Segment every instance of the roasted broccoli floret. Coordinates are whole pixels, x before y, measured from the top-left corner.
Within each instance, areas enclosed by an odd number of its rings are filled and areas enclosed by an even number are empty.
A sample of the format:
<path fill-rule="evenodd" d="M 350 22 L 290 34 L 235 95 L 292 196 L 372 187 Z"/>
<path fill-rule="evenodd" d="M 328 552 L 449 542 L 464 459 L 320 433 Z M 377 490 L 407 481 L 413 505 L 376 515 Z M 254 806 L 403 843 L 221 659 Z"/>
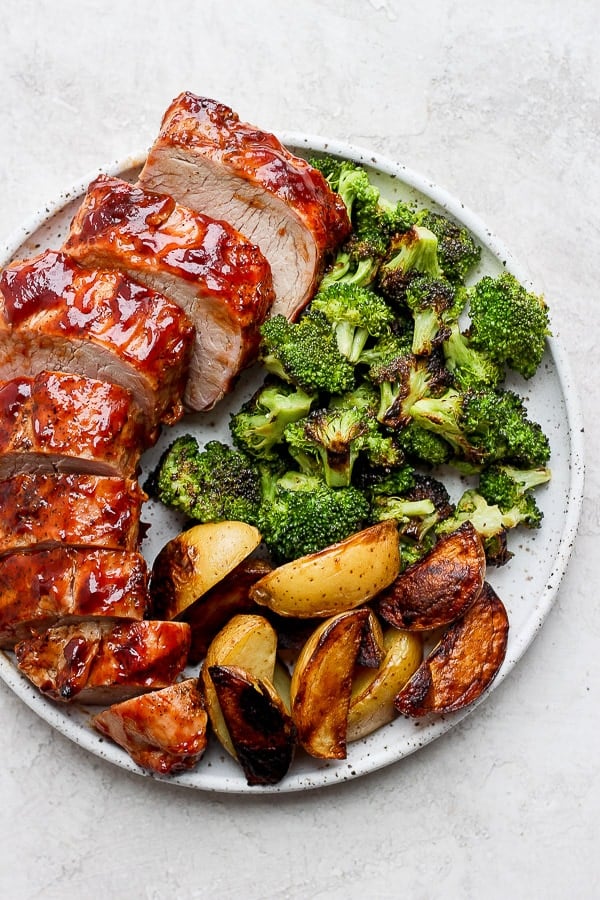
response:
<path fill-rule="evenodd" d="M 410 353 L 396 354 L 391 343 L 388 357 L 382 356 L 381 361 L 373 364 L 368 371 L 368 378 L 380 389 L 380 401 L 377 417 L 378 421 L 388 427 L 396 429 L 410 422 L 412 406 L 420 399 L 430 395 L 435 395 L 449 384 L 450 377 L 442 362 L 439 354 L 434 353 L 426 357 L 417 357 Z"/>
<path fill-rule="evenodd" d="M 332 326 L 340 353 L 352 363 L 358 361 L 369 337 L 378 338 L 388 331 L 394 319 L 394 314 L 384 301 L 372 291 L 352 284 L 336 282 L 319 291 L 311 303 L 311 309 L 316 310 L 323 314 Z"/>
<path fill-rule="evenodd" d="M 511 273 L 506 272 L 496 278 L 485 276 L 471 288 L 469 314 L 471 319 L 470 340 L 472 347 L 483 352 L 498 364 L 503 364 L 518 372 L 525 378 L 530 378 L 535 374 L 544 354 L 547 337 L 550 333 L 548 309 L 543 298 L 526 290 Z"/>
<path fill-rule="evenodd" d="M 454 377 L 455 386 L 460 390 L 476 389 L 483 386 L 492 387 L 498 387 L 503 381 L 505 377 L 505 371 L 503 365 L 497 362 L 488 355 L 473 348 L 467 335 L 461 332 L 459 322 L 453 322 L 449 328 L 449 332 L 442 345 L 447 367 Z"/>
<path fill-rule="evenodd" d="M 374 417 L 379 407 L 379 391 L 372 383 L 367 380 L 363 380 L 352 390 L 343 394 L 330 396 L 329 407 L 339 409 L 344 408 L 359 409 Z"/>
<path fill-rule="evenodd" d="M 394 203 L 382 197 L 378 188 L 372 183 L 366 170 L 358 164 L 347 160 L 341 160 L 333 157 L 311 160 L 311 164 L 320 170 L 333 190 L 339 193 L 347 209 L 353 228 L 349 251 L 354 258 L 381 258 L 386 251 L 390 239 L 394 234 L 408 230 L 413 224 L 415 215 L 413 209 L 401 200 Z"/>
<path fill-rule="evenodd" d="M 393 304 L 402 305 L 405 301 L 407 288 L 413 278 L 420 274 L 436 279 L 442 275 L 437 256 L 437 238 L 429 229 L 415 225 L 405 232 L 394 236 L 391 241 L 389 250 L 378 271 L 377 282 L 378 288 L 384 298 Z"/>
<path fill-rule="evenodd" d="M 306 417 L 286 427 L 284 437 L 289 452 L 306 474 L 321 474 L 327 485 L 331 487 L 344 487 L 350 485 L 352 478 L 352 470 L 360 452 L 366 448 L 366 439 L 370 429 L 369 418 L 364 412 L 352 408 L 332 409 L 316 409 Z"/>
<path fill-rule="evenodd" d="M 493 465 L 481 473 L 478 488 L 479 492 L 489 504 L 496 504 L 504 514 L 518 508 L 524 516 L 523 524 L 532 528 L 540 527 L 543 516 L 533 494 L 533 488 L 548 482 L 551 477 L 550 469 L 546 467 L 525 470 L 505 465 Z"/>
<path fill-rule="evenodd" d="M 262 339 L 260 357 L 267 371 L 310 392 L 322 390 L 340 394 L 352 389 L 355 383 L 354 367 L 340 352 L 329 322 L 320 312 L 308 312 L 296 323 L 291 323 L 282 315 L 276 315 L 268 319 L 261 327 Z"/>
<path fill-rule="evenodd" d="M 326 179 L 332 190 L 339 194 L 345 205 L 351 222 L 355 215 L 357 206 L 378 204 L 379 192 L 371 183 L 365 169 L 352 161 L 329 156 L 321 158 L 315 158 L 310 160 L 312 166 L 320 171 Z"/>
<path fill-rule="evenodd" d="M 322 549 L 347 537 L 366 526 L 369 516 L 369 504 L 363 493 L 354 487 L 330 488 L 319 478 L 296 472 L 290 472 L 277 479 L 263 480 L 263 498 L 258 519 L 258 527 L 265 543 L 276 562 L 285 562 Z"/>
<path fill-rule="evenodd" d="M 481 256 L 481 249 L 475 242 L 472 236 L 464 226 L 457 224 L 444 215 L 425 209 L 418 212 L 416 216 L 417 224 L 430 230 L 436 236 L 438 243 L 437 251 L 439 263 L 445 277 L 452 282 L 462 283 L 471 270 L 478 264 Z"/>
<path fill-rule="evenodd" d="M 469 520 L 482 539 L 488 562 L 497 565 L 503 565 L 512 555 L 506 545 L 507 533 L 521 524 L 527 527 L 537 527 L 536 521 L 531 519 L 532 511 L 529 504 L 520 504 L 504 511 L 497 505 L 488 503 L 484 497 L 475 489 L 469 489 L 463 493 L 453 514 L 436 526 L 436 533 L 440 535 L 452 532 Z"/>
<path fill-rule="evenodd" d="M 441 482 L 432 477 L 413 472 L 411 477 L 410 466 L 404 469 L 404 480 L 407 486 L 403 486 L 401 476 L 396 479 L 399 491 L 386 492 L 386 488 L 394 487 L 394 478 L 383 479 L 371 487 L 369 494 L 371 501 L 371 515 L 374 521 L 394 518 L 398 524 L 400 541 L 402 569 L 424 556 L 433 546 L 437 539 L 435 527 L 453 513 L 454 509 L 447 490 Z"/>
<path fill-rule="evenodd" d="M 447 319 L 455 318 L 456 290 L 447 280 L 425 276 L 420 276 L 411 280 L 407 286 L 405 302 L 412 315 L 414 322 L 412 352 L 416 355 L 429 355 L 434 347 L 438 346 L 451 334 Z"/>
<path fill-rule="evenodd" d="M 428 466 L 442 466 L 451 460 L 453 453 L 451 446 L 441 437 L 433 432 L 424 428 L 411 420 L 407 425 L 395 431 L 395 439 L 398 446 L 404 453 L 408 459 L 416 463 L 422 463 Z"/>
<path fill-rule="evenodd" d="M 278 456 L 278 446 L 282 440 L 284 430 L 287 425 L 307 415 L 316 396 L 288 383 L 278 381 L 273 383 L 266 382 L 230 419 L 230 430 L 234 444 L 240 449 L 261 460 L 272 460 Z"/>
<path fill-rule="evenodd" d="M 411 406 L 410 415 L 417 424 L 437 434 L 449 443 L 458 457 L 476 465 L 503 461 L 530 468 L 546 464 L 549 457 L 549 446 L 547 438 L 538 424 L 528 419 L 523 401 L 512 391 L 486 389 L 466 391 L 462 393 L 452 388 L 439 397 L 424 397 Z"/>
<path fill-rule="evenodd" d="M 234 520 L 255 524 L 261 499 L 260 473 L 253 462 L 246 454 L 218 441 L 210 441 L 201 449 L 196 439 L 190 435 L 183 435 L 175 440 L 162 456 L 153 479 L 154 493 L 158 499 L 168 506 L 181 511 L 191 518 L 199 522 Z"/>

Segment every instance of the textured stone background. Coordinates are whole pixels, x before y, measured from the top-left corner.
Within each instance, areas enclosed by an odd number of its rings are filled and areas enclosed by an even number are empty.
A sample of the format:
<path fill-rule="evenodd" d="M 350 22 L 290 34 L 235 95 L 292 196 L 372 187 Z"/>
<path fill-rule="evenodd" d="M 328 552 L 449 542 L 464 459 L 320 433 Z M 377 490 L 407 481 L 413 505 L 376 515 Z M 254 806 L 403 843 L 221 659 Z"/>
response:
<path fill-rule="evenodd" d="M 3 0 L 0 11 L 0 238 L 85 172 L 150 144 L 166 104 L 183 88 L 213 96 L 267 129 L 325 134 L 371 147 L 420 171 L 462 199 L 513 249 L 551 305 L 554 331 L 568 355 L 579 389 L 587 429 L 587 484 L 579 538 L 553 612 L 522 662 L 476 713 L 442 739 L 401 763 L 338 788 L 270 799 L 203 795 L 148 781 L 102 763 L 54 732 L 0 684 L 0 895 L 10 900 L 68 898 L 310 898 L 592 898 L 600 896 L 597 832 L 600 805 L 598 719 L 600 611 L 597 598 L 598 540 L 600 529 L 598 465 L 600 381 L 596 372 L 600 187 L 599 8 L 596 0 L 401 3 L 390 0 L 197 2 Z"/>

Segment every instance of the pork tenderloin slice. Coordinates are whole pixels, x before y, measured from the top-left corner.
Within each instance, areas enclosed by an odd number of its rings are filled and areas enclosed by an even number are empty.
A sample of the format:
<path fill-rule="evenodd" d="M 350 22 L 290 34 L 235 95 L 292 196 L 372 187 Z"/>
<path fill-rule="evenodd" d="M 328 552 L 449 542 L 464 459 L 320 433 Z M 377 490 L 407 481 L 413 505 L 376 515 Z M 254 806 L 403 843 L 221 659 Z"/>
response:
<path fill-rule="evenodd" d="M 82 375 L 121 386 L 132 393 L 148 425 L 148 444 L 156 439 L 156 427 L 160 422 L 173 423 L 183 414 L 182 402 L 193 339 L 193 327 L 181 308 L 154 290 L 137 283 L 120 272 L 81 268 L 66 254 L 48 250 L 31 259 L 13 262 L 0 273 L 0 379 L 7 380 L 23 375 L 35 376 L 44 371 L 58 371 Z"/>
<path fill-rule="evenodd" d="M 116 267 L 138 281 L 166 295 L 183 309 L 195 326 L 195 342 L 184 401 L 189 409 L 199 411 L 212 408 L 231 388 L 240 371 L 255 359 L 260 338 L 259 329 L 271 306 L 273 299 L 271 270 L 259 249 L 224 222 L 219 222 L 179 205 L 172 198 L 143 190 L 119 179 L 101 175 L 91 184 L 71 227 L 64 249 L 84 266 Z"/>
<path fill-rule="evenodd" d="M 312 297 L 322 273 L 327 256 L 333 253 L 349 235 L 351 227 L 344 202 L 330 188 L 323 176 L 303 159 L 291 154 L 274 135 L 241 121 L 236 113 L 224 104 L 186 92 L 176 97 L 164 114 L 160 131 L 139 177 L 139 184 L 144 188 L 173 196 L 178 202 L 218 219 L 224 219 L 260 247 L 271 266 L 276 299 L 270 312 L 295 319 Z"/>
<path fill-rule="evenodd" d="M 203 698 L 195 677 L 159 690 L 135 697 L 114 705 L 94 716 L 91 722 L 96 729 L 126 750 L 135 763 L 141 767 L 162 775 L 189 770 L 196 766 L 206 750 L 208 719 Z"/>
<path fill-rule="evenodd" d="M 43 372 L 33 377 L 22 376 L 0 384 L 0 480 L 22 472 L 75 472 L 130 477 L 136 474 L 145 440 L 146 424 L 130 392 L 116 385 L 72 374 L 56 372 Z"/>
<path fill-rule="evenodd" d="M 188 624 L 150 620 L 118 622 L 99 619 L 76 624 L 53 626 L 43 633 L 16 644 L 15 653 L 18 668 L 43 694 L 59 701 L 79 700 L 92 704 L 112 704 L 151 690 L 166 687 L 176 681 L 186 665 L 190 639 L 190 629 Z"/>
<path fill-rule="evenodd" d="M 0 648 L 9 649 L 18 643 L 57 624 L 67 624 L 98 617 L 143 619 L 148 608 L 148 574 L 145 559 L 136 552 L 79 549 L 70 547 L 59 547 L 40 551 L 16 552 L 0 558 Z"/>
<path fill-rule="evenodd" d="M 116 477 L 66 473 L 21 473 L 13 477 L 0 481 L 0 557 L 5 553 L 26 549 L 49 549 L 57 545 L 84 547 L 104 547 L 108 549 L 137 550 L 139 544 L 141 507 L 146 495 L 135 480 Z"/>

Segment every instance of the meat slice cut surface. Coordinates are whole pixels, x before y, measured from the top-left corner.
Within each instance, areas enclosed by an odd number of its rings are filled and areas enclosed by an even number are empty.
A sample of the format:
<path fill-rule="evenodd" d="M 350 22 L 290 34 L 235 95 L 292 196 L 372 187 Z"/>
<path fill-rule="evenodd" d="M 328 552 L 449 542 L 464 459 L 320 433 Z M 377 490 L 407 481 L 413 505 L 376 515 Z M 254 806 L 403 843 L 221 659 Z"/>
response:
<path fill-rule="evenodd" d="M 103 704 L 117 702 L 150 690 L 163 688 L 175 682 L 185 667 L 190 639 L 190 627 L 185 623 L 149 620 L 115 623 L 109 620 L 99 620 L 52 627 L 42 634 L 18 643 L 15 647 L 17 666 L 44 694 L 56 700 L 68 701 L 76 697 L 85 702 Z"/>
<path fill-rule="evenodd" d="M 149 424 L 150 442 L 158 422 L 174 423 L 183 413 L 182 401 L 193 338 L 193 326 L 180 307 L 152 289 L 137 283 L 120 272 L 81 268 L 65 253 L 48 250 L 35 257 L 10 264 L 0 274 L 0 379 L 7 380 L 24 375 L 34 376 L 44 371 L 58 371 L 81 375 L 119 385 L 132 393 Z"/>
<path fill-rule="evenodd" d="M 33 378 L 24 376 L 0 384 L 0 479 L 22 472 L 51 471 L 80 472 L 131 477 L 136 473 L 145 438 L 146 424 L 130 393 L 117 385 L 67 373 L 43 372 Z"/>
<path fill-rule="evenodd" d="M 193 768 L 201 758 L 207 746 L 207 715 L 197 679 L 193 678 L 116 704 L 94 716 L 93 723 L 96 729 L 124 748 L 139 766 L 159 774 L 172 774 Z"/>
<path fill-rule="evenodd" d="M 183 309 L 195 326 L 195 342 L 184 403 L 192 410 L 210 409 L 229 391 L 241 369 L 255 359 L 260 337 L 259 328 L 271 307 L 273 299 L 271 270 L 260 250 L 225 222 L 216 221 L 178 204 L 170 197 L 144 190 L 118 178 L 100 176 L 91 184 L 71 227 L 64 249 L 83 265 L 120 269 L 133 278 L 166 295 Z"/>
<path fill-rule="evenodd" d="M 24 473 L 0 481 L 0 554 L 22 549 L 46 549 L 60 544 L 81 547 L 104 547 L 109 549 L 136 550 L 139 542 L 141 506 L 146 497 L 136 481 L 117 477 L 64 473 Z"/>
<path fill-rule="evenodd" d="M 133 552 L 79 549 L 66 547 L 45 550 L 16 552 L 0 558 L 0 647 L 6 649 L 58 623 L 66 624 L 78 619 L 113 617 L 143 620 L 148 608 L 148 576 L 146 562 L 140 554 Z"/>
<path fill-rule="evenodd" d="M 345 205 L 339 196 L 332 191 L 323 176 L 303 159 L 290 153 L 274 135 L 242 121 L 232 109 L 211 99 L 186 92 L 176 97 L 164 115 L 159 134 L 151 149 L 139 179 L 142 187 L 170 195 L 183 204 L 218 219 L 224 219 L 259 246 L 271 265 L 276 298 L 271 312 L 294 319 L 310 300 L 323 270 L 325 260 L 350 234 L 350 225 Z"/>

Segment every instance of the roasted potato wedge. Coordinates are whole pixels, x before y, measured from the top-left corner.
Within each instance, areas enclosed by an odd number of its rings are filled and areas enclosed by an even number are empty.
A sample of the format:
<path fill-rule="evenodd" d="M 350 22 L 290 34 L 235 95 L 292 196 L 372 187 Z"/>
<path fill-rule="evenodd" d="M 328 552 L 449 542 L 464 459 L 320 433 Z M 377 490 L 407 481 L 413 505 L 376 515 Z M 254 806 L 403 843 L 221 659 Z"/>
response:
<path fill-rule="evenodd" d="M 219 741 L 230 754 L 235 757 L 236 753 L 221 710 L 214 685 L 210 675 L 210 668 L 216 666 L 235 666 L 262 681 L 272 681 L 276 662 L 277 639 L 275 631 L 267 620 L 259 615 L 241 614 L 233 617 L 215 637 L 209 647 L 200 675 L 208 712 L 213 730 Z"/>
<path fill-rule="evenodd" d="M 352 687 L 352 678 L 368 611 L 365 607 L 341 613 L 323 622 L 315 631 L 301 651 L 292 674 L 291 689 L 291 702 L 292 716 L 298 732 L 298 741 L 309 754 L 318 758 L 342 759 L 346 757 L 346 740 L 348 712 Z"/>
<path fill-rule="evenodd" d="M 192 639 L 189 657 L 189 662 L 195 664 L 204 659 L 211 641 L 222 627 L 236 614 L 258 612 L 262 609 L 248 596 L 251 586 L 260 578 L 272 570 L 271 564 L 259 558 L 250 557 L 245 559 L 194 603 L 186 608 L 178 618 L 189 623 L 192 631 Z"/>
<path fill-rule="evenodd" d="M 390 626 L 383 634 L 383 643 L 385 655 L 381 664 L 375 671 L 371 669 L 359 669 L 353 680 L 347 727 L 347 739 L 350 742 L 364 737 L 391 721 L 398 715 L 393 700 L 422 662 L 422 642 L 419 634 L 399 630 Z"/>
<path fill-rule="evenodd" d="M 466 522 L 456 531 L 441 538 L 431 551 L 421 560 L 409 567 L 395 579 L 391 585 L 378 596 L 375 607 L 384 620 L 399 629 L 420 631 L 433 629 L 450 623 L 465 613 L 481 592 L 486 573 L 486 561 L 482 541 L 470 522 Z"/>
<path fill-rule="evenodd" d="M 237 758 L 241 765 L 249 785 L 259 785 L 276 784 L 285 776 L 292 762 L 296 745 L 296 728 L 281 699 L 271 684 L 258 678 L 237 666 L 209 666 L 209 676 L 214 686 L 223 717 Z"/>
<path fill-rule="evenodd" d="M 502 602 L 489 583 L 485 582 L 482 591 L 465 615 L 448 627 L 439 643 L 427 657 L 395 699 L 395 706 L 398 712 L 411 717 L 421 717 L 430 713 L 446 713 L 458 710 L 475 701 L 492 682 L 500 668 L 505 657 L 509 626 L 507 612 Z"/>
<path fill-rule="evenodd" d="M 388 586 L 398 575 L 400 564 L 397 524 L 391 519 L 377 524 L 323 550 L 300 558 L 276 568 L 253 586 L 249 594 L 258 604 L 266 606 L 280 615 L 302 618 L 318 617 L 326 618 L 362 605 Z"/>
<path fill-rule="evenodd" d="M 255 527 L 242 522 L 226 521 L 197 525 L 179 534 L 165 545 L 158 554 L 153 565 L 150 583 L 150 596 L 154 617 L 164 619 L 174 619 L 222 579 L 257 548 L 261 541 L 261 535 Z"/>

